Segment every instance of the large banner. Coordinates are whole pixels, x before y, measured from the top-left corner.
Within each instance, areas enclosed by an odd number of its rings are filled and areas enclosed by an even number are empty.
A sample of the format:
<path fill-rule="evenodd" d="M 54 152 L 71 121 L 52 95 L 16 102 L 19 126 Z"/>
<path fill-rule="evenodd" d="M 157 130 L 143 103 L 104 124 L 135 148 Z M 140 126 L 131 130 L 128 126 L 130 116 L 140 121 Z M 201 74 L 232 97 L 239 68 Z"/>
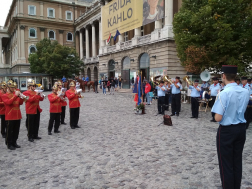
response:
<path fill-rule="evenodd" d="M 102 17 L 101 15 L 102 21 L 102 40 L 107 40 L 110 34 L 110 32 L 113 37 L 115 35 L 117 30 L 121 33 L 123 33 L 139 27 L 150 23 L 163 18 L 164 16 L 164 0 L 114 0 L 102 7 L 101 11 Z"/>

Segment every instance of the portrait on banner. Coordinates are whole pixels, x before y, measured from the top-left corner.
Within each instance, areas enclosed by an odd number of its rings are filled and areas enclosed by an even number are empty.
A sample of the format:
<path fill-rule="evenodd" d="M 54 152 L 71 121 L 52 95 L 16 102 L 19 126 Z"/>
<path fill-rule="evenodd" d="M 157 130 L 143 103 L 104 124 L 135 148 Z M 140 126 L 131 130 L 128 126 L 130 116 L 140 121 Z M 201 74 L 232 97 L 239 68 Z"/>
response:
<path fill-rule="evenodd" d="M 142 25 L 146 25 L 150 23 L 161 19 L 164 18 L 164 0 L 143 0 L 143 21 Z"/>

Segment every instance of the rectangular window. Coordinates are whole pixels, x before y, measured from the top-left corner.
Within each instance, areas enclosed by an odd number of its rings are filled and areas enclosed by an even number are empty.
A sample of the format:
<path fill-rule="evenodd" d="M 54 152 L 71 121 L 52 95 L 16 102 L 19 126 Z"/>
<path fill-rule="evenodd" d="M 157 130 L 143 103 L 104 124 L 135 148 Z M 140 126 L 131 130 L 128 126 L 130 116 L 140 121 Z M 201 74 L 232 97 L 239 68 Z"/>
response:
<path fill-rule="evenodd" d="M 28 14 L 31 15 L 36 15 L 36 6 L 32 5 L 28 5 Z"/>
<path fill-rule="evenodd" d="M 72 17 L 72 12 L 70 11 L 66 11 L 66 20 L 73 20 Z"/>
<path fill-rule="evenodd" d="M 145 27 L 141 26 L 141 36 L 144 36 L 144 28 Z"/>
<path fill-rule="evenodd" d="M 48 8 L 48 17 L 53 18 L 55 18 L 55 9 L 51 8 Z"/>
<path fill-rule="evenodd" d="M 124 35 L 124 41 L 128 41 L 128 32 L 125 32 Z"/>

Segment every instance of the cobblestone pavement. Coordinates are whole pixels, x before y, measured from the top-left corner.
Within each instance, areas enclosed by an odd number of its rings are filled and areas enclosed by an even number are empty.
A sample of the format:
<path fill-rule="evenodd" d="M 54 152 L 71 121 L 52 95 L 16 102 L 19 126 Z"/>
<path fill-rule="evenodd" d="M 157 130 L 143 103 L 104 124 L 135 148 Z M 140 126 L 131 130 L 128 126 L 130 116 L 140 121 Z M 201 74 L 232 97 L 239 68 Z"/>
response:
<path fill-rule="evenodd" d="M 111 95 L 94 94 L 90 92 L 84 94 L 85 98 L 81 100 L 81 114 L 79 124 L 82 128 L 73 130 L 69 127 L 69 112 L 67 106 L 66 119 L 67 125 L 60 125 L 60 134 L 47 135 L 47 128 L 49 117 L 49 103 L 47 99 L 41 103 L 42 110 L 39 134 L 43 139 L 32 143 L 27 140 L 27 132 L 24 124 L 25 118 L 24 105 L 22 105 L 22 113 L 23 117 L 18 142 L 21 148 L 14 151 L 8 150 L 4 143 L 4 139 L 0 138 L 0 188 L 18 189 L 35 188 L 86 189 L 119 188 L 132 189 L 136 188 L 146 189 L 215 188 L 221 188 L 215 144 L 216 131 L 219 124 L 210 122 L 211 117 L 210 112 L 200 112 L 199 119 L 190 119 L 191 113 L 189 104 L 182 104 L 182 111 L 179 117 L 172 117 L 173 127 L 159 125 L 162 121 L 162 115 L 156 116 L 155 103 L 147 107 L 146 115 L 135 115 L 133 111 L 134 107 L 131 93 L 118 93 Z M 242 188 L 252 188 L 252 125 L 247 133 L 247 138 L 243 155 L 243 173 Z"/>

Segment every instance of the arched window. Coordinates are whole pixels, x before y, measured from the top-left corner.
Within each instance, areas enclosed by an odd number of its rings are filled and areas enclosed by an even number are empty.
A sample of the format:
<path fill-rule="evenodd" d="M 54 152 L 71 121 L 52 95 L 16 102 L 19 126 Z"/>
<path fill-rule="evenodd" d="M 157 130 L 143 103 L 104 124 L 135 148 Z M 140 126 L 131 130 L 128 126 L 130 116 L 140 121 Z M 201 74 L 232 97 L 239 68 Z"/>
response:
<path fill-rule="evenodd" d="M 52 30 L 51 29 L 48 33 L 49 40 L 50 39 L 55 40 L 55 32 Z"/>
<path fill-rule="evenodd" d="M 67 41 L 73 41 L 73 34 L 69 32 L 68 34 L 67 32 Z"/>
<path fill-rule="evenodd" d="M 140 60 L 140 68 L 148 68 L 150 64 L 150 58 L 148 54 L 146 53 L 145 53 L 141 55 Z"/>
<path fill-rule="evenodd" d="M 129 70 L 130 68 L 130 58 L 129 57 L 125 57 L 123 60 L 123 70 Z"/>
<path fill-rule="evenodd" d="M 109 71 L 114 71 L 115 67 L 115 62 L 112 58 L 111 61 L 110 59 L 108 65 Z"/>
<path fill-rule="evenodd" d="M 36 38 L 37 36 L 36 30 L 34 28 L 30 28 L 29 31 L 29 37 L 32 38 Z"/>
<path fill-rule="evenodd" d="M 35 45 L 31 45 L 29 48 L 29 54 L 37 52 L 36 51 L 36 46 Z"/>

